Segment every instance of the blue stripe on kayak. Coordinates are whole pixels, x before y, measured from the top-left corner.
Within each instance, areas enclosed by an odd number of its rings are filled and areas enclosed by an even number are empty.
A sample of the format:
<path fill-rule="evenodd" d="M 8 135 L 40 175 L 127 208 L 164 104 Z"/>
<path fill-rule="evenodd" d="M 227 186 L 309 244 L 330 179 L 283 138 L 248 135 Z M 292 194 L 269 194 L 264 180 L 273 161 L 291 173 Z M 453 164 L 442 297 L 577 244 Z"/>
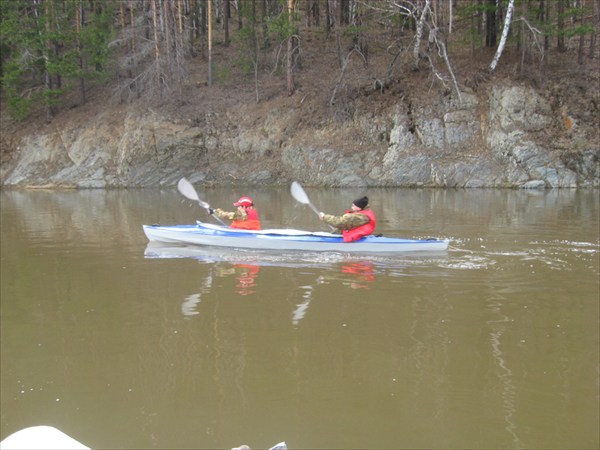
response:
<path fill-rule="evenodd" d="M 187 234 L 193 235 L 197 234 L 210 236 L 210 235 L 236 238 L 255 239 L 284 240 L 302 242 L 320 242 L 339 243 L 344 241 L 341 236 L 332 237 L 316 235 L 310 232 L 306 232 L 307 234 L 290 235 L 274 233 L 259 233 L 249 230 L 238 230 L 233 231 L 229 229 L 216 226 L 206 227 L 199 225 L 176 225 L 170 226 L 150 225 L 149 228 L 177 231 Z M 391 238 L 371 235 L 354 242 L 355 243 L 365 243 L 382 245 L 395 244 L 428 244 L 445 242 L 445 240 L 437 239 L 429 239 L 425 240 L 415 239 Z M 302 230 L 293 230 L 300 232 Z"/>

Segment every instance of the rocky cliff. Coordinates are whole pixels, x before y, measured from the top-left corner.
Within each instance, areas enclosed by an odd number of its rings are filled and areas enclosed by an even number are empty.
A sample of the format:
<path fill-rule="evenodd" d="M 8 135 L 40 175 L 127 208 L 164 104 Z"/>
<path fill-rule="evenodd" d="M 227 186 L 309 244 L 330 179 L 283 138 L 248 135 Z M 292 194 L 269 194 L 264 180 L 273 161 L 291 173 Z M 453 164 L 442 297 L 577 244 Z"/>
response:
<path fill-rule="evenodd" d="M 283 184 L 295 179 L 307 185 L 330 186 L 572 188 L 600 187 L 597 96 L 571 96 L 564 84 L 541 92 L 526 84 L 492 84 L 482 89 L 432 93 L 426 97 L 400 90 L 364 92 L 342 112 L 314 114 L 315 105 L 326 101 L 300 89 L 294 96 L 274 102 L 236 104 L 235 98 L 207 104 L 199 101 L 184 108 L 167 110 L 135 106 L 116 106 L 99 111 L 96 115 L 80 114 L 77 120 L 61 120 L 3 138 L 4 154 L 0 174 L 3 187 L 107 188 L 173 186 L 181 176 L 207 184 Z"/>

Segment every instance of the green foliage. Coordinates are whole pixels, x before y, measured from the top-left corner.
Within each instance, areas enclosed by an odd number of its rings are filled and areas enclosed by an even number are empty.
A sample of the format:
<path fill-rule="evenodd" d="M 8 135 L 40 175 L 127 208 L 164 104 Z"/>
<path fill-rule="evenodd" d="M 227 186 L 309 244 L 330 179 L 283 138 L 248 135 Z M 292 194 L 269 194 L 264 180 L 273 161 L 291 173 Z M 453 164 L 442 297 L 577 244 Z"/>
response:
<path fill-rule="evenodd" d="M 51 106 L 56 106 L 60 104 L 64 91 L 63 89 L 47 89 L 43 91 L 42 97 L 46 105 Z"/>
<path fill-rule="evenodd" d="M 217 67 L 216 66 L 215 74 L 216 78 L 219 82 L 224 83 L 228 81 L 231 77 L 231 71 L 228 65 L 221 65 Z"/>
<path fill-rule="evenodd" d="M 269 34 L 277 41 L 281 42 L 286 41 L 290 37 L 297 34 L 297 24 L 299 19 L 296 13 L 289 15 L 286 13 L 282 13 L 277 16 L 267 20 L 267 26 Z"/>
<path fill-rule="evenodd" d="M 477 15 L 484 14 L 488 12 L 492 12 L 495 8 L 487 2 L 478 3 L 480 2 L 467 2 L 461 4 L 456 8 L 456 12 L 457 16 L 461 19 L 467 19 L 472 16 Z"/>
<path fill-rule="evenodd" d="M 100 8 L 84 11 L 86 20 L 79 33 L 76 32 L 76 7 L 89 6 L 86 2 L 71 0 L 40 2 L 29 0 L 0 1 L 0 59 L 0 81 L 7 98 L 7 105 L 11 116 L 22 119 L 27 113 L 28 108 L 33 102 L 30 93 L 40 91 L 39 87 L 25 80 L 102 79 L 106 74 L 106 67 L 110 57 L 109 42 L 112 32 L 112 23 L 117 0 L 103 0 Z M 40 100 L 47 106 L 56 106 L 67 92 L 63 89 L 53 89 L 51 84 L 46 86 Z"/>
<path fill-rule="evenodd" d="M 82 29 L 79 37 L 81 45 L 80 56 L 84 63 L 85 68 L 80 76 L 85 79 L 103 79 L 106 75 L 107 64 L 110 58 L 109 43 L 113 33 L 109 19 L 111 14 L 110 10 L 108 9 L 100 14 L 94 16 L 90 24 Z"/>
<path fill-rule="evenodd" d="M 562 33 L 564 37 L 571 37 L 591 33 L 595 31 L 594 26 L 590 23 L 581 23 L 580 18 L 586 15 L 591 15 L 594 13 L 589 5 L 587 7 L 581 8 L 566 8 L 563 15 L 566 24 L 572 24 L 571 26 L 567 26 Z"/>
<path fill-rule="evenodd" d="M 484 15 L 485 15 L 489 7 L 486 3 L 479 4 L 478 2 L 467 2 L 457 7 L 455 13 L 456 13 L 457 21 L 465 23 L 467 30 L 464 35 L 476 43 L 481 36 L 480 29 L 478 26 L 478 19 Z"/>
<path fill-rule="evenodd" d="M 254 72 L 254 65 L 257 58 L 256 49 L 256 30 L 249 26 L 246 26 L 239 30 L 238 34 L 234 38 L 239 45 L 238 57 L 235 63 L 246 76 Z"/>
<path fill-rule="evenodd" d="M 23 74 L 21 69 L 15 60 L 10 60 L 5 64 L 3 66 L 2 83 L 6 96 L 8 113 L 16 120 L 20 121 L 27 117 L 29 113 L 32 100 L 20 95 L 22 84 Z"/>

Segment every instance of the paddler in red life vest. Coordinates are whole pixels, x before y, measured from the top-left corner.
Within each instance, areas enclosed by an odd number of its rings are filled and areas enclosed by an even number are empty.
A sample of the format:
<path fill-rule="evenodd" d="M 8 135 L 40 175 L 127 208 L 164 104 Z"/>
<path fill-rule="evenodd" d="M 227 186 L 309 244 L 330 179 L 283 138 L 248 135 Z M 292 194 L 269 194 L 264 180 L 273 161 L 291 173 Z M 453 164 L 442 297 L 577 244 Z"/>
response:
<path fill-rule="evenodd" d="M 221 219 L 231 220 L 232 222 L 230 226 L 232 228 L 254 230 L 261 230 L 261 224 L 257 212 L 253 206 L 253 201 L 250 197 L 244 196 L 232 205 L 237 206 L 237 210 L 233 212 L 224 211 L 219 208 L 215 209 L 210 209 L 209 213 L 215 215 Z"/>
<path fill-rule="evenodd" d="M 376 225 L 376 219 L 372 210 L 368 208 L 368 198 L 367 196 L 354 200 L 352 204 L 351 209 L 346 211 L 342 216 L 334 216 L 320 212 L 319 217 L 326 223 L 335 227 L 337 232 L 342 234 L 344 242 L 353 242 L 373 233 Z"/>

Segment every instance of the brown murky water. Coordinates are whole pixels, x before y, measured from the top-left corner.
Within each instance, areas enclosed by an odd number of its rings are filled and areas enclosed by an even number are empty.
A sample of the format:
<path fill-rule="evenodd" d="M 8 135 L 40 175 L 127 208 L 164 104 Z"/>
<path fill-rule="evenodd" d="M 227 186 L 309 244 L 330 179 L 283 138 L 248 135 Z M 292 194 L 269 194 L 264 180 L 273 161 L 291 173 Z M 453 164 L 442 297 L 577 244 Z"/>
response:
<path fill-rule="evenodd" d="M 440 254 L 365 257 L 331 254 L 250 252 L 149 246 L 140 225 L 190 223 L 207 214 L 173 190 L 53 192 L 1 192 L 1 438 L 27 426 L 50 424 L 92 448 L 229 448 L 245 443 L 258 450 L 286 440 L 289 449 L 328 448 L 599 448 L 599 191 L 561 191 L 539 192 L 480 190 L 465 191 L 370 189 L 366 192 L 379 219 L 377 232 L 396 237 L 450 237 L 451 250 Z M 244 193 L 253 195 L 265 226 L 324 229 L 310 208 L 297 204 L 285 189 L 219 189 L 200 192 L 213 205 L 225 207 Z M 329 213 L 341 212 L 362 190 L 307 190 L 312 202 Z"/>

